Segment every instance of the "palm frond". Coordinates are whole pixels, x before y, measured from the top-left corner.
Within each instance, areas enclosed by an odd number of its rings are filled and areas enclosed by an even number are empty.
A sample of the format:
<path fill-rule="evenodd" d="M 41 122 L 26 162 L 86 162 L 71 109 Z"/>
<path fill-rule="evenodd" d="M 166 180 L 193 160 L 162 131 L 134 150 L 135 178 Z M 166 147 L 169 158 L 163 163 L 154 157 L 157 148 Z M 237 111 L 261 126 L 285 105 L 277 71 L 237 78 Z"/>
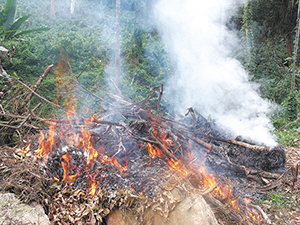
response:
<path fill-rule="evenodd" d="M 8 29 L 5 30 L 8 31 L 12 31 L 14 32 L 10 32 L 6 35 L 5 35 L 4 39 L 10 39 L 14 36 L 16 32 L 19 28 L 31 15 L 29 14 L 17 19 Z"/>
<path fill-rule="evenodd" d="M 41 32 L 50 30 L 50 28 L 46 27 L 39 27 L 41 28 L 26 30 L 21 32 L 16 34 L 17 35 L 14 35 L 15 38 L 19 38 L 18 37 L 23 35 L 26 34 L 34 32 Z"/>
<path fill-rule="evenodd" d="M 5 28 L 10 27 L 13 23 L 15 19 L 16 10 L 17 0 L 7 0 L 5 6 L 4 10 L 0 12 L 0 26 L 4 26 Z"/>

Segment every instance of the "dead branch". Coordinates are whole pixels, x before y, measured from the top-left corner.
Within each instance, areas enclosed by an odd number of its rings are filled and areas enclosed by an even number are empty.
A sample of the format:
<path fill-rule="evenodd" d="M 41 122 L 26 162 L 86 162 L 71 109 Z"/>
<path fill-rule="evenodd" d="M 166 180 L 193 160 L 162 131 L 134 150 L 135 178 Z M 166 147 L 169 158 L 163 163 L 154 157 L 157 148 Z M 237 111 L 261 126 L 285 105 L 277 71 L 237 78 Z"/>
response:
<path fill-rule="evenodd" d="M 22 111 L 25 106 L 30 100 L 33 96 L 35 92 L 40 85 L 41 83 L 46 77 L 54 65 L 52 64 L 53 65 L 49 65 L 42 75 L 40 76 L 38 80 L 35 84 L 32 89 L 32 92 L 28 95 L 27 96 L 21 105 L 19 109 L 19 111 Z"/>
<path fill-rule="evenodd" d="M 156 140 L 159 144 L 164 150 L 165 151 L 167 156 L 170 158 L 174 159 L 174 160 L 178 161 L 178 160 L 166 147 L 160 140 L 160 139 L 156 137 L 153 133 L 152 131 L 151 133 L 152 137 L 156 139 Z"/>
<path fill-rule="evenodd" d="M 162 117 L 162 113 L 160 107 L 160 102 L 162 97 L 163 91 L 163 84 L 161 84 L 160 87 L 160 92 L 157 105 L 157 108 L 160 116 Z"/>
<path fill-rule="evenodd" d="M 245 175 L 248 176 L 249 174 L 256 175 L 256 174 L 260 176 L 261 177 L 267 178 L 270 179 L 277 179 L 281 176 L 278 174 L 273 173 L 262 171 L 264 172 L 261 172 L 254 170 L 247 169 L 245 166 L 235 165 L 240 171 L 244 171 Z"/>
<path fill-rule="evenodd" d="M 220 141 L 229 143 L 237 145 L 248 148 L 249 149 L 256 151 L 266 151 L 270 150 L 270 147 L 264 146 L 262 146 L 254 145 L 243 142 L 230 139 L 225 139 L 221 138 L 213 137 L 210 136 L 209 138 Z"/>
<path fill-rule="evenodd" d="M 27 85 L 18 79 L 16 78 L 17 81 L 26 88 L 30 91 L 35 95 L 46 102 L 56 107 L 65 111 L 65 112 L 73 114 L 74 113 L 70 111 L 59 105 L 55 104 L 56 103 L 51 102 L 45 98 L 38 94 Z"/>
<path fill-rule="evenodd" d="M 143 100 L 137 104 L 141 104 L 142 107 L 144 107 L 147 102 L 152 98 L 155 92 L 155 91 L 160 90 L 161 95 L 162 95 L 162 91 L 163 91 L 162 85 L 156 87 L 154 87 L 151 92 L 147 99 Z"/>
<path fill-rule="evenodd" d="M 0 104 L 1 109 L 4 114 L 5 112 L 3 106 Z"/>
<path fill-rule="evenodd" d="M 26 95 L 30 92 L 24 92 L 26 93 L 22 93 L 21 95 L 18 95 L 9 100 L 4 107 L 5 110 L 7 108 L 10 103 L 16 99 Z M 3 111 L 3 113 L 5 113 L 4 109 Z"/>
<path fill-rule="evenodd" d="M 117 94 L 108 93 L 108 96 L 115 101 L 119 102 L 126 107 L 133 105 L 134 104 L 130 102 L 123 99 L 122 96 L 116 95 Z"/>
<path fill-rule="evenodd" d="M 217 187 L 218 187 L 219 183 L 219 181 L 217 181 L 214 185 L 208 188 L 202 193 L 200 194 L 203 196 L 204 196 L 210 193 Z"/>
<path fill-rule="evenodd" d="M 102 101 L 103 102 L 108 103 L 106 104 L 113 105 L 102 98 L 94 94 L 85 87 L 80 83 L 76 80 L 75 79 L 71 79 L 75 82 L 77 83 L 75 84 L 78 84 L 82 89 L 83 90 L 87 93 L 96 98 Z"/>
<path fill-rule="evenodd" d="M 258 175 L 260 175 L 262 177 L 272 179 L 278 179 L 280 176 L 281 175 L 273 173 L 265 172 L 259 172 Z"/>
<path fill-rule="evenodd" d="M 0 113 L 0 116 L 10 117 L 13 118 L 17 118 L 24 119 L 27 117 L 24 116 L 16 115 L 8 113 Z"/>
<path fill-rule="evenodd" d="M 240 224 L 244 225 L 248 225 L 251 224 L 245 221 L 242 221 L 241 216 L 236 213 L 233 209 L 226 207 L 217 199 L 212 196 L 211 194 L 208 194 L 204 196 L 205 200 L 209 203 L 217 207 L 218 208 L 212 209 L 215 210 L 221 210 L 223 213 L 234 221 L 240 221 Z"/>
<path fill-rule="evenodd" d="M 22 116 L 10 114 L 6 114 L 0 113 L 0 116 L 4 116 L 14 118 L 18 118 L 23 120 L 15 121 L 17 120 L 13 121 L 15 123 L 22 122 L 17 126 L 6 125 L 4 122 L 0 123 L 0 126 L 4 127 L 13 128 L 11 129 L 16 129 L 16 130 L 22 127 L 29 118 L 31 115 L 31 113 L 30 113 L 26 116 Z M 41 104 L 40 102 L 32 111 L 32 112 L 36 110 Z"/>
<path fill-rule="evenodd" d="M 272 224 L 272 223 L 268 216 L 267 215 L 259 206 L 255 205 L 249 203 L 248 205 L 251 207 L 255 208 L 256 210 L 260 212 L 260 213 L 263 217 L 267 224 Z"/>
<path fill-rule="evenodd" d="M 187 111 L 185 115 L 186 116 L 189 114 L 191 114 L 192 118 L 192 122 L 194 126 L 196 122 L 196 120 L 193 108 L 191 107 L 186 109 L 188 110 Z"/>
<path fill-rule="evenodd" d="M 212 145 L 209 144 L 203 141 L 197 137 L 193 136 L 194 135 L 189 135 L 189 138 L 196 142 L 197 143 L 207 148 L 208 149 L 212 149 L 213 148 Z"/>
<path fill-rule="evenodd" d="M 272 182 L 271 182 L 268 184 L 262 187 L 257 187 L 258 190 L 263 191 L 268 191 L 273 189 L 279 186 L 283 183 L 283 180 L 281 179 L 283 175 L 283 173 L 276 181 Z"/>
<path fill-rule="evenodd" d="M 143 119 L 150 122 L 151 121 L 157 124 L 159 124 L 164 121 L 163 119 L 156 116 L 150 112 L 145 110 L 141 108 L 142 109 L 139 109 L 136 113 L 137 117 Z"/>

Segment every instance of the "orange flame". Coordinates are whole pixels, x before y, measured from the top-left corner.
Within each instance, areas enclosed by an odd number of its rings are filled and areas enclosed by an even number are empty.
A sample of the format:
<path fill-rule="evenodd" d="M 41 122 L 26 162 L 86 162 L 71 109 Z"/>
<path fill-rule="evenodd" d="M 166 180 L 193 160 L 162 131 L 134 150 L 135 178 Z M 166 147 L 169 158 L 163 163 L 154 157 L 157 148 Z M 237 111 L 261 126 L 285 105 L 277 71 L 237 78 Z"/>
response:
<path fill-rule="evenodd" d="M 156 156 L 160 158 L 164 155 L 163 154 L 161 150 L 154 145 L 153 146 L 149 143 L 147 143 L 148 145 L 148 154 L 151 154 L 153 159 L 155 155 Z"/>
<path fill-rule="evenodd" d="M 213 174 L 208 175 L 204 167 L 200 167 L 197 173 L 201 175 L 203 180 L 204 186 L 208 186 L 206 187 L 211 188 L 214 186 L 216 186 L 212 192 L 220 197 L 230 199 L 233 193 L 231 188 L 227 186 L 223 186 L 217 185 L 217 183 L 216 179 Z"/>
<path fill-rule="evenodd" d="M 168 148 L 169 147 L 172 145 L 172 141 L 169 137 L 168 139 L 168 134 L 165 129 L 162 129 L 161 127 L 160 131 L 161 131 L 160 133 L 153 127 L 152 126 L 153 132 L 157 138 L 158 137 L 160 139 L 164 146 Z"/>
<path fill-rule="evenodd" d="M 131 182 L 129 180 L 129 184 L 131 192 L 134 192 L 134 190 L 131 185 Z"/>
<path fill-rule="evenodd" d="M 99 182 L 96 182 L 97 171 L 96 171 L 92 173 L 90 173 L 89 178 L 88 184 L 89 186 L 89 195 L 95 195 L 97 188 L 99 184 Z"/>
<path fill-rule="evenodd" d="M 107 163 L 115 165 L 120 171 L 121 175 L 125 174 L 124 173 L 123 171 L 127 171 L 128 169 L 127 165 L 124 166 L 124 167 L 119 163 L 115 157 L 111 158 L 111 160 L 109 160 L 109 159 L 106 155 L 102 158 L 102 162 L 105 163 Z"/>
<path fill-rule="evenodd" d="M 252 213 L 251 210 L 249 208 L 249 203 L 251 202 L 251 198 L 249 198 L 245 197 L 246 204 L 246 208 L 248 213 L 250 217 L 253 221 L 259 221 L 260 219 L 260 214 L 256 212 L 254 208 L 252 206 Z"/>
<path fill-rule="evenodd" d="M 97 172 L 91 172 L 92 166 L 96 158 L 101 159 L 103 163 L 107 163 L 112 164 L 117 167 L 122 175 L 128 170 L 128 160 L 126 157 L 125 160 L 126 165 L 122 166 L 115 157 L 109 158 L 104 154 L 105 152 L 104 144 L 100 149 L 96 149 L 92 144 L 92 140 L 91 134 L 87 129 L 87 124 L 95 122 L 95 116 L 90 117 L 80 128 L 80 135 L 77 131 L 74 132 L 72 120 L 75 114 L 76 103 L 74 94 L 71 94 L 65 98 L 64 105 L 66 109 L 67 117 L 70 124 L 60 130 L 62 140 L 70 147 L 74 146 L 84 149 L 87 157 L 85 163 L 85 169 L 88 176 L 88 185 L 89 189 L 87 191 L 89 195 L 94 195 L 102 191 L 98 184 L 103 180 L 97 181 Z M 167 131 L 161 127 L 157 130 L 152 126 L 153 133 L 161 142 L 164 146 L 163 150 L 159 149 L 156 145 L 151 145 L 149 142 L 147 147 L 148 153 L 153 159 L 156 156 L 160 158 L 166 157 L 168 164 L 170 170 L 176 171 L 185 176 L 194 171 L 189 171 L 182 162 L 169 157 L 166 155 L 165 148 L 169 149 L 173 144 Z M 45 138 L 45 134 L 41 132 L 38 142 L 39 146 L 35 152 L 37 153 L 47 161 L 49 156 L 52 152 L 53 145 L 55 140 L 55 125 L 50 125 L 47 141 Z M 61 164 L 63 168 L 63 177 L 62 182 L 73 183 L 82 171 L 74 165 L 72 157 L 70 153 L 67 153 L 60 158 L 62 158 Z M 200 168 L 196 173 L 200 174 L 203 178 L 204 185 L 210 188 L 214 186 L 214 190 L 210 193 L 217 194 L 220 196 L 224 196 L 229 199 L 232 194 L 232 188 L 218 186 L 214 175 L 208 175 L 204 168 Z M 63 79 L 68 70 L 68 66 L 65 55 L 61 51 L 61 59 L 57 69 L 58 73 L 56 75 L 57 83 L 70 92 L 76 88 L 70 84 Z M 252 213 L 248 206 L 250 201 L 246 202 L 247 213 L 248 212 L 252 219 L 256 221 L 259 215 L 252 207 Z M 189 142 L 187 159 L 192 162 L 193 156 L 191 151 L 192 147 L 190 139 Z M 228 202 L 234 208 L 240 209 L 237 205 L 238 200 L 233 200 Z M 23 150 L 26 155 L 30 150 L 30 144 Z M 59 183 L 60 178 L 57 175 L 52 178 Z M 58 104 L 59 94 L 59 89 L 57 86 L 57 99 L 55 100 Z M 104 133 L 105 133 L 110 129 L 110 125 L 108 125 Z M 130 191 L 134 191 L 131 185 L 129 180 Z M 79 126 L 80 121 L 76 119 L 76 124 Z M 154 182 L 155 178 L 150 177 Z M 138 194 L 142 195 L 143 191 Z"/>
<path fill-rule="evenodd" d="M 80 175 L 81 169 L 77 169 L 75 168 L 77 167 L 70 162 L 71 160 L 72 162 L 72 158 L 70 154 L 70 153 L 67 152 L 66 154 L 62 156 L 63 161 L 61 162 L 64 172 L 63 176 L 63 180 L 61 181 L 68 183 L 73 183 L 78 176 Z M 77 173 L 76 171 L 76 173 L 72 175 L 68 175 L 69 171 L 74 169 L 76 169 Z"/>
<path fill-rule="evenodd" d="M 175 161 L 172 157 L 169 161 L 168 159 L 169 166 L 170 164 L 169 168 L 172 170 L 174 170 L 180 173 L 185 176 L 188 175 L 188 170 L 184 168 L 180 165 L 179 161 Z"/>
<path fill-rule="evenodd" d="M 30 150 L 31 142 L 24 150 L 23 152 L 25 153 L 23 154 L 27 154 L 31 149 Z"/>
<path fill-rule="evenodd" d="M 58 176 L 54 176 L 53 179 L 57 182 L 59 182 L 59 177 Z"/>
<path fill-rule="evenodd" d="M 231 207 L 236 210 L 239 211 L 241 211 L 239 205 L 239 199 L 234 199 L 236 200 L 231 200 L 230 203 Z"/>
<path fill-rule="evenodd" d="M 92 116 L 89 120 L 90 122 L 94 122 L 95 120 L 95 116 Z"/>
<path fill-rule="evenodd" d="M 86 131 L 85 127 L 83 125 L 81 128 L 82 137 L 80 141 L 81 144 L 84 148 L 87 153 L 88 157 L 87 162 L 88 165 L 93 163 L 95 158 L 99 157 L 98 156 L 98 153 L 96 149 L 95 149 L 91 143 L 91 136 L 90 132 Z"/>
<path fill-rule="evenodd" d="M 49 155 L 52 153 L 52 149 L 55 137 L 55 131 L 54 133 L 55 125 L 51 124 L 49 127 L 48 139 L 44 142 L 45 136 L 42 132 L 40 132 L 40 136 L 38 140 L 39 146 L 37 150 L 34 151 L 39 154 L 41 158 L 42 157 L 47 163 Z"/>

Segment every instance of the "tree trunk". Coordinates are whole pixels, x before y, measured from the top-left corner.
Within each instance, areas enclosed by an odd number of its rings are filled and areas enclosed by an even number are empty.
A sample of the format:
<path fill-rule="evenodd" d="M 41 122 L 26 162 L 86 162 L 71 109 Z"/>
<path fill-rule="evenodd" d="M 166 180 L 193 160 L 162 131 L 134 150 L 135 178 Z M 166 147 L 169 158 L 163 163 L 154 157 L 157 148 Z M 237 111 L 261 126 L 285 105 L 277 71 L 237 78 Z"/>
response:
<path fill-rule="evenodd" d="M 71 14 L 75 13 L 74 12 L 75 6 L 75 0 L 71 0 Z"/>
<path fill-rule="evenodd" d="M 288 56 L 289 57 L 293 57 L 293 46 L 294 36 L 293 32 L 289 32 L 291 33 L 284 34 L 286 45 Z"/>
<path fill-rule="evenodd" d="M 55 18 L 55 0 L 51 0 L 51 5 L 50 16 L 51 18 Z"/>
<path fill-rule="evenodd" d="M 115 85 L 116 85 L 115 89 L 117 90 L 114 92 L 120 94 L 121 86 L 121 67 L 120 48 L 120 14 L 121 9 L 120 0 L 116 0 L 116 21 L 115 40 L 115 66 L 116 70 L 115 79 Z"/>

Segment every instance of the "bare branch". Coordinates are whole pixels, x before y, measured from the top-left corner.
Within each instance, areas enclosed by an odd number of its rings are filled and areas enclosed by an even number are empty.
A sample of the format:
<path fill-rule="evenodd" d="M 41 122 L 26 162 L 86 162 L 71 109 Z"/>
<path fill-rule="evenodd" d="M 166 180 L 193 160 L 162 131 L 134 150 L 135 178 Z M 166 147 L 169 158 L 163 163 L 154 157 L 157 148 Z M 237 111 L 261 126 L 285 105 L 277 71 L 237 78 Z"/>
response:
<path fill-rule="evenodd" d="M 40 76 L 38 80 L 33 87 L 32 90 L 31 94 L 27 95 L 27 96 L 23 102 L 19 109 L 21 111 L 24 107 L 28 103 L 35 93 L 35 92 L 41 83 L 46 77 L 54 65 L 49 65 L 43 74 L 43 75 Z"/>

